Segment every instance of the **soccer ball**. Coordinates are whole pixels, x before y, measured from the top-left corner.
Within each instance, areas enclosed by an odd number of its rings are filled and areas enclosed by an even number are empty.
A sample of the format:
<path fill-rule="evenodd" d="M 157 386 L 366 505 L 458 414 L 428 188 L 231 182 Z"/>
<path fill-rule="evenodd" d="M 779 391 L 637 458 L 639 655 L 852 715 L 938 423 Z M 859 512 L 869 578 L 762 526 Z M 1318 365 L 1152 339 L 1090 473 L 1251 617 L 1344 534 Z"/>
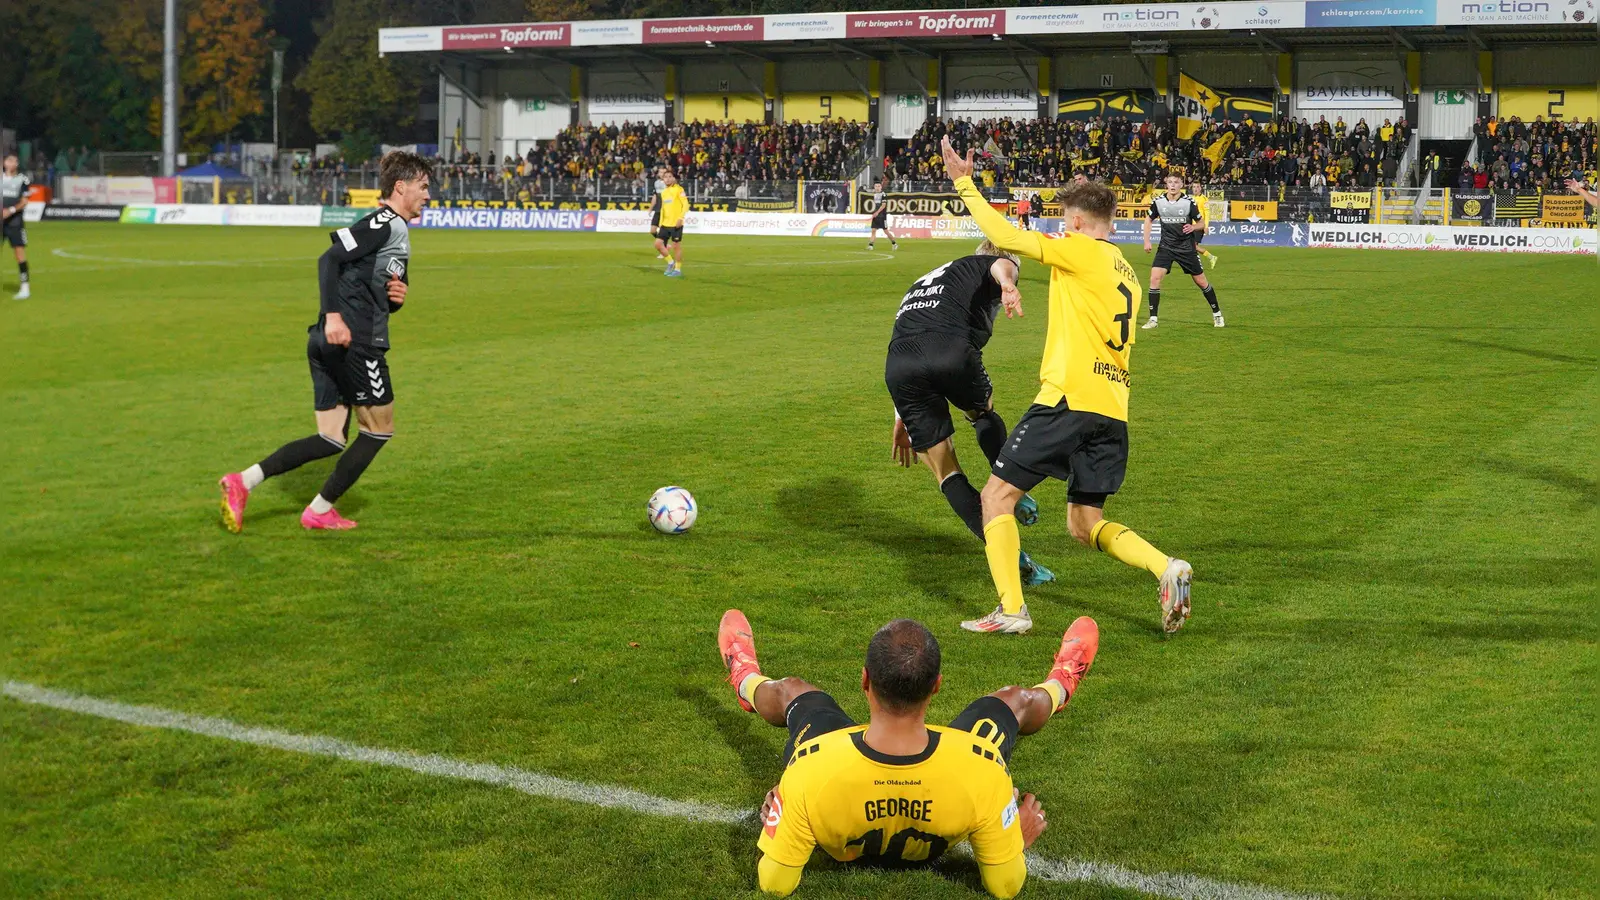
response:
<path fill-rule="evenodd" d="M 697 518 L 698 508 L 692 495 L 685 489 L 675 486 L 667 486 L 659 489 L 653 493 L 647 504 L 647 511 L 650 523 L 657 531 L 666 534 L 678 534 L 688 531 L 694 524 Z"/>

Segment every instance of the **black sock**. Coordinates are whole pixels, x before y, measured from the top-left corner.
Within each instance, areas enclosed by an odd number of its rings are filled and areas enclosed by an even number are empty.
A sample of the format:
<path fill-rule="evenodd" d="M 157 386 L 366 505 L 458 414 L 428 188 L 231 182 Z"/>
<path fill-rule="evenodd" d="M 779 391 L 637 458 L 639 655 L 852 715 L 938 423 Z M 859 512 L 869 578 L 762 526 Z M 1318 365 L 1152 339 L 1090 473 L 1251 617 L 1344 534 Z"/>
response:
<path fill-rule="evenodd" d="M 959 471 L 945 478 L 940 487 L 952 508 L 977 538 L 984 543 L 981 495 L 970 483 L 964 473 Z"/>
<path fill-rule="evenodd" d="M 1156 288 L 1150 288 L 1148 292 L 1148 298 L 1150 317 L 1156 317 L 1160 299 L 1160 290 Z"/>
<path fill-rule="evenodd" d="M 321 498 L 333 504 L 354 484 L 393 434 L 376 434 L 361 430 L 352 444 L 342 455 L 320 492 Z"/>
<path fill-rule="evenodd" d="M 1207 286 L 1202 292 L 1214 315 L 1221 312 L 1214 287 Z"/>
<path fill-rule="evenodd" d="M 259 463 L 264 475 L 269 478 L 292 470 L 313 461 L 338 454 L 344 449 L 344 444 L 320 433 L 285 444 Z"/>
<path fill-rule="evenodd" d="M 29 283 L 29 265 L 27 261 L 20 261 L 18 265 L 20 277 L 20 282 L 23 286 Z"/>
<path fill-rule="evenodd" d="M 994 464 L 1005 444 L 1008 434 L 1003 418 L 993 410 L 989 410 L 983 416 L 972 422 L 976 438 L 983 453 L 990 464 Z"/>

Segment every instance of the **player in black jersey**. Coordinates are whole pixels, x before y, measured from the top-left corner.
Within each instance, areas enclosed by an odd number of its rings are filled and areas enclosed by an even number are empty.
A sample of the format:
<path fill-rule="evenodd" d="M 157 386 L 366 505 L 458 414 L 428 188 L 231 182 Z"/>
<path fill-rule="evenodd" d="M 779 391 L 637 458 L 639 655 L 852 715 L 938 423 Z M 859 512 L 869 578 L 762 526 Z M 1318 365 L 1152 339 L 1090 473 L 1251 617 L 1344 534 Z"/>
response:
<path fill-rule="evenodd" d="M 872 217 L 870 224 L 869 242 L 867 246 L 868 251 L 874 249 L 876 235 L 880 230 L 890 239 L 892 250 L 898 250 L 897 240 L 888 227 L 888 206 L 887 195 L 889 180 L 889 175 L 886 171 L 871 201 Z"/>
<path fill-rule="evenodd" d="M 380 164 L 380 208 L 351 226 L 331 232 L 332 245 L 318 261 L 321 302 L 319 321 L 308 329 L 307 353 L 313 386 L 317 433 L 282 446 L 259 463 L 221 478 L 223 524 L 232 532 L 241 532 L 248 493 L 264 480 L 315 460 L 341 453 L 340 458 L 318 495 L 302 513 L 301 525 L 308 529 L 345 530 L 357 524 L 340 516 L 332 506 L 356 481 L 393 434 L 394 392 L 386 361 L 389 339 L 388 318 L 406 299 L 410 250 L 407 221 L 418 216 L 429 197 L 431 167 L 421 156 L 396 150 L 385 155 Z M 359 435 L 347 450 L 345 441 L 352 407 L 359 424 Z"/>
<path fill-rule="evenodd" d="M 11 247 L 18 266 L 20 281 L 19 291 L 13 299 L 24 300 L 30 298 L 30 275 L 26 252 L 27 238 L 23 211 L 28 204 L 28 193 L 32 183 L 28 175 L 19 171 L 19 158 L 15 153 L 7 151 L 0 163 L 0 234 Z"/>
<path fill-rule="evenodd" d="M 1150 315 L 1142 329 L 1157 328 L 1157 312 L 1160 301 L 1160 287 L 1165 276 L 1175 263 L 1194 280 L 1212 309 L 1214 327 L 1224 327 L 1224 320 L 1214 289 L 1207 280 L 1198 255 L 1196 234 L 1204 232 L 1205 227 L 1198 203 L 1194 198 L 1183 193 L 1183 180 L 1178 174 L 1170 174 L 1165 178 L 1166 192 L 1153 197 L 1144 225 L 1144 252 L 1151 253 L 1151 222 L 1160 222 L 1160 243 L 1153 262 L 1149 280 L 1148 298 Z"/>
<path fill-rule="evenodd" d="M 1016 285 L 1018 257 L 1000 251 L 986 239 L 974 254 L 945 263 L 911 284 L 898 309 L 885 366 L 885 381 L 897 411 L 892 438 L 892 458 L 909 469 L 920 455 L 934 475 L 951 507 L 980 541 L 984 540 L 981 496 L 960 468 L 953 445 L 952 405 L 961 410 L 974 429 L 980 447 L 992 466 L 1006 442 L 1008 431 L 1004 420 L 993 410 L 991 382 L 983 364 L 982 351 L 992 335 L 993 323 L 1003 307 L 1008 317 L 1022 316 L 1021 297 Z M 1055 580 L 1052 573 L 1022 552 L 1019 558 L 1024 584 L 1036 585 Z M 1037 521 L 1037 503 L 1026 493 L 1014 511 L 1019 524 L 1030 525 Z"/>

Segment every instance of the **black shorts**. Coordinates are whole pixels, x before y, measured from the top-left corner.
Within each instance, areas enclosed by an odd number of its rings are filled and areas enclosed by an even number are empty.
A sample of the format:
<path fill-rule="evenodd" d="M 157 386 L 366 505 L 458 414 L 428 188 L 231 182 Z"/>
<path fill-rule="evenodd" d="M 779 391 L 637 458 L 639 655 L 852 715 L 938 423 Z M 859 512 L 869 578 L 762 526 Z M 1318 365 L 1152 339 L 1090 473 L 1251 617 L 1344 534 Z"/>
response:
<path fill-rule="evenodd" d="M 27 247 L 27 242 L 24 215 L 21 211 L 6 219 L 0 230 L 3 234 L 5 241 L 13 247 Z"/>
<path fill-rule="evenodd" d="M 966 412 L 982 412 L 988 408 L 993 388 L 982 360 L 982 353 L 965 338 L 940 334 L 922 334 L 903 337 L 891 342 L 885 366 L 885 381 L 897 412 L 904 422 L 914 450 L 921 453 L 954 435 L 954 426 L 949 407 L 954 406 Z"/>
<path fill-rule="evenodd" d="M 1068 482 L 1068 500 L 1074 504 L 1099 507 L 1120 488 L 1125 476 L 1129 445 L 1126 422 L 1094 413 L 1073 411 L 1063 399 L 1054 408 L 1033 404 L 1015 427 L 994 465 L 993 473 L 1008 483 L 1025 491 L 1031 490 L 1048 477 Z"/>
<path fill-rule="evenodd" d="M 1185 273 L 1192 276 L 1202 274 L 1203 270 L 1196 249 L 1192 246 L 1185 248 L 1170 248 L 1166 246 L 1161 246 L 1156 251 L 1152 267 L 1170 270 L 1174 267 L 1174 262 Z"/>
<path fill-rule="evenodd" d="M 781 760 L 786 767 L 794 762 L 808 740 L 858 724 L 825 692 L 818 690 L 806 693 L 793 700 L 786 711 L 786 724 L 789 734 Z M 1008 763 L 1019 736 L 1020 726 L 1013 712 L 1004 702 L 993 696 L 984 696 L 972 702 L 948 724 L 950 728 L 971 733 L 982 741 L 994 746 L 994 752 L 975 746 L 975 753 L 996 753 Z"/>
<path fill-rule="evenodd" d="M 656 232 L 656 237 L 663 242 L 681 243 L 683 234 L 683 226 L 680 225 L 672 227 L 659 227 Z"/>
<path fill-rule="evenodd" d="M 325 411 L 340 406 L 383 406 L 394 402 L 394 392 L 386 361 L 386 349 L 354 342 L 346 348 L 327 344 L 321 325 L 313 325 L 308 332 L 307 354 L 309 362 L 314 395 L 314 410 Z"/>
<path fill-rule="evenodd" d="M 872 230 L 887 230 L 887 223 L 888 215 L 886 210 L 874 214 L 871 223 Z"/>
<path fill-rule="evenodd" d="M 659 230 L 660 224 L 660 211 L 658 210 L 653 211 L 651 216 L 650 227 L 652 234 Z"/>

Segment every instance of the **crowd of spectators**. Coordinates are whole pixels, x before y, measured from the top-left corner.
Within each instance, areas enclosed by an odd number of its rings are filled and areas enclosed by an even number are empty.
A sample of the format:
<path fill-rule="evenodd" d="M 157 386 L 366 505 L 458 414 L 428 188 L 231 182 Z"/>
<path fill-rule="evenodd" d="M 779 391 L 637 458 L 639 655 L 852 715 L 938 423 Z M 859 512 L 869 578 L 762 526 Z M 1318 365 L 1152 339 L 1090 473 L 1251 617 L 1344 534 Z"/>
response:
<path fill-rule="evenodd" d="M 465 154 L 439 165 L 441 181 L 499 181 L 518 197 L 548 191 L 577 196 L 645 198 L 650 193 L 656 167 L 667 166 L 699 193 L 730 196 L 749 195 L 751 184 L 852 178 L 864 167 L 872 146 L 872 132 L 867 124 L 839 121 L 816 123 L 795 122 L 772 124 L 695 121 L 673 125 L 630 123 L 619 125 L 578 124 L 563 130 L 554 140 L 529 148 L 523 155 Z"/>
<path fill-rule="evenodd" d="M 1459 189 L 1510 191 L 1520 190 L 1561 191 L 1567 178 L 1588 179 L 1597 167 L 1597 127 L 1592 117 L 1585 121 L 1536 119 L 1529 124 L 1514 116 L 1506 120 L 1479 118 L 1473 128 L 1477 143 L 1477 158 L 1463 165 L 1454 186 Z"/>
<path fill-rule="evenodd" d="M 944 134 L 977 151 L 990 180 L 1033 185 L 1063 184 L 1078 172 L 1114 185 L 1151 184 L 1173 170 L 1210 186 L 1265 185 L 1319 189 L 1362 188 L 1392 185 L 1404 174 L 1397 171 L 1412 131 L 1407 121 L 1386 119 L 1375 126 L 1360 118 L 1353 126 L 1337 116 L 1335 121 L 1269 117 L 1210 122 L 1189 138 L 1180 140 L 1174 124 L 1114 117 L 1085 120 L 936 120 L 926 123 L 888 163 L 899 183 L 938 182 L 943 178 L 938 145 Z M 1207 151 L 1229 134 L 1233 137 L 1208 158 Z"/>

